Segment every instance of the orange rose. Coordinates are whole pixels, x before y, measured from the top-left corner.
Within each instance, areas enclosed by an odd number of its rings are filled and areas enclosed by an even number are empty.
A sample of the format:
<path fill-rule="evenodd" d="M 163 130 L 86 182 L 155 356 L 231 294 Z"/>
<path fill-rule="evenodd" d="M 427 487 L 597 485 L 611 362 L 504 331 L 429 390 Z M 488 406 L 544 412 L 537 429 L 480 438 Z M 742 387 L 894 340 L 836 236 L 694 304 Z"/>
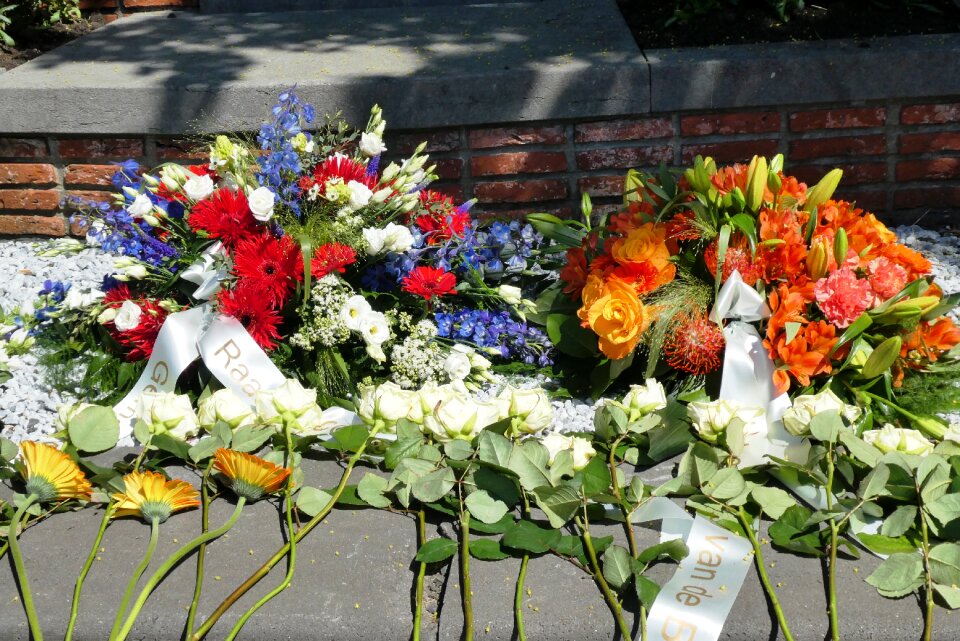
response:
<path fill-rule="evenodd" d="M 633 287 L 616 277 L 612 277 L 605 281 L 599 276 L 594 274 L 589 277 L 582 295 L 583 305 L 577 313 L 584 325 L 596 333 L 599 337 L 598 346 L 601 352 L 610 359 L 621 359 L 629 355 L 636 347 L 642 335 L 650 325 L 651 317 L 649 309 L 643 305 Z"/>
<path fill-rule="evenodd" d="M 670 255 L 665 243 L 666 233 L 666 226 L 648 223 L 630 231 L 627 235 L 616 240 L 611 249 L 612 256 L 619 264 L 639 263 L 647 261 L 652 261 L 666 263 L 669 259 Z"/>

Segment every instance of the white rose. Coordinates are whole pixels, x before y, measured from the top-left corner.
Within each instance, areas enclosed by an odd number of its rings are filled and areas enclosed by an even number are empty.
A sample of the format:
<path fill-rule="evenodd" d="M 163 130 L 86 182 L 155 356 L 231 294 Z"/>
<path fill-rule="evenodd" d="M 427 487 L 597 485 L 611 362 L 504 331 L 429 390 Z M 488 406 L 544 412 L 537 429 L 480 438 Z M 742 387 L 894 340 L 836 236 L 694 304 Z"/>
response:
<path fill-rule="evenodd" d="M 349 425 L 361 424 L 362 422 L 355 412 L 336 406 L 321 411 L 319 406 L 315 405 L 297 419 L 297 426 L 292 426 L 292 431 L 298 435 L 303 437 L 329 434 L 333 430 Z"/>
<path fill-rule="evenodd" d="M 366 185 L 356 181 L 349 181 L 347 185 L 350 195 L 348 207 L 353 210 L 361 209 L 369 203 L 373 193 Z"/>
<path fill-rule="evenodd" d="M 793 401 L 792 407 L 787 410 L 783 417 L 783 423 L 788 432 L 796 436 L 808 436 L 810 432 L 810 422 L 816 414 L 830 410 L 836 410 L 851 423 L 861 416 L 861 411 L 859 407 L 845 404 L 832 390 L 827 389 L 817 394 L 797 396 Z"/>
<path fill-rule="evenodd" d="M 273 215 L 275 202 L 275 194 L 267 187 L 261 186 L 251 192 L 247 197 L 249 206 L 254 218 L 261 222 L 268 222 Z"/>
<path fill-rule="evenodd" d="M 864 433 L 863 438 L 866 442 L 873 445 L 885 453 L 894 451 L 912 455 L 925 456 L 931 453 L 935 445 L 917 430 L 897 428 L 890 424 L 885 424 L 881 429 L 871 430 Z"/>
<path fill-rule="evenodd" d="M 183 185 L 183 191 L 189 198 L 195 202 L 205 199 L 213 193 L 214 189 L 214 183 L 210 176 L 206 175 L 200 176 L 192 175 Z"/>
<path fill-rule="evenodd" d="M 364 132 L 361 136 L 359 147 L 362 154 L 367 157 L 373 157 L 379 155 L 387 150 L 380 136 L 372 132 Z"/>
<path fill-rule="evenodd" d="M 522 300 L 522 290 L 518 287 L 504 284 L 499 286 L 497 289 L 498 294 L 507 304 L 516 306 L 521 304 Z"/>
<path fill-rule="evenodd" d="M 459 352 L 451 352 L 445 360 L 443 365 L 444 371 L 447 375 L 450 381 L 462 381 L 471 373 L 472 366 L 467 355 Z"/>
<path fill-rule="evenodd" d="M 316 397 L 316 390 L 305 388 L 295 379 L 287 379 L 283 385 L 267 390 L 258 390 L 255 397 L 255 405 L 258 416 L 266 422 L 277 424 L 281 427 L 289 426 L 295 433 L 300 427 L 298 419 L 317 406 Z"/>
<path fill-rule="evenodd" d="M 408 227 L 391 222 L 387 224 L 383 230 L 384 236 L 384 247 L 387 251 L 399 253 L 405 252 L 411 248 L 414 242 L 413 234 Z"/>
<path fill-rule="evenodd" d="M 573 467 L 575 471 L 579 471 L 585 468 L 589 462 L 597 453 L 589 440 L 579 437 L 573 437 L 572 441 Z"/>
<path fill-rule="evenodd" d="M 553 421 L 553 407 L 546 393 L 541 388 L 531 389 L 522 389 L 506 388 L 498 397 L 508 402 L 505 414 L 511 418 L 511 428 L 513 435 L 537 433 L 549 427 Z"/>
<path fill-rule="evenodd" d="M 209 430 L 219 421 L 226 423 L 234 430 L 240 427 L 253 424 L 256 419 L 256 415 L 246 402 L 231 390 L 226 388 L 217 391 L 200 401 L 198 408 L 198 419 L 201 426 Z"/>
<path fill-rule="evenodd" d="M 656 379 L 648 378 L 645 385 L 632 385 L 623 400 L 623 404 L 629 411 L 629 420 L 634 421 L 651 412 L 663 409 L 667 406 L 666 396 L 663 386 Z"/>
<path fill-rule="evenodd" d="M 189 398 L 185 395 L 180 395 L 170 392 L 143 392 L 138 399 L 135 412 L 137 418 L 142 420 L 146 423 L 151 434 L 166 434 L 182 440 L 195 436 L 199 430 L 198 420 Z"/>
<path fill-rule="evenodd" d="M 92 290 L 84 292 L 76 287 L 72 287 L 67 294 L 63 302 L 63 306 L 68 309 L 83 309 L 94 304 L 104 296 L 104 292 L 97 290 Z"/>
<path fill-rule="evenodd" d="M 418 404 L 417 393 L 411 390 L 405 390 L 395 383 L 389 381 L 377 386 L 365 386 L 360 389 L 360 401 L 357 412 L 362 420 L 371 425 L 379 421 L 383 422 L 387 427 L 391 427 L 402 418 L 409 418 L 414 412 L 414 405 Z"/>
<path fill-rule="evenodd" d="M 90 403 L 77 402 L 79 403 L 68 403 L 62 404 L 58 407 L 55 422 L 55 428 L 59 431 L 63 431 L 67 430 L 70 422 L 84 410 L 92 406 Z"/>
<path fill-rule="evenodd" d="M 370 311 L 360 317 L 358 330 L 367 345 L 381 345 L 390 338 L 390 333 L 388 321 L 383 313 L 375 311 Z"/>
<path fill-rule="evenodd" d="M 123 302 L 114 319 L 114 323 L 117 329 L 123 332 L 132 330 L 139 326 L 142 313 L 142 309 L 137 304 L 130 300 L 127 300 Z"/>
<path fill-rule="evenodd" d="M 359 331 L 361 319 L 372 312 L 371 306 L 363 296 L 359 295 L 353 295 L 344 304 L 343 308 L 340 310 L 339 317 L 344 326 L 351 331 Z"/>
<path fill-rule="evenodd" d="M 743 405 L 733 401 L 718 400 L 710 402 L 692 402 L 687 406 L 688 413 L 695 428 L 702 439 L 711 443 L 715 443 L 719 435 L 723 433 L 735 417 L 747 424 L 765 413 L 763 407 Z"/>
<path fill-rule="evenodd" d="M 368 255 L 373 256 L 377 255 L 386 250 L 386 231 L 379 228 L 367 228 L 362 230 L 363 237 L 366 242 Z"/>
<path fill-rule="evenodd" d="M 133 202 L 127 206 L 126 211 L 132 216 L 141 218 L 151 213 L 153 209 L 153 203 L 149 197 L 149 196 L 143 193 L 138 193 Z"/>
<path fill-rule="evenodd" d="M 108 307 L 99 314 L 96 319 L 99 324 L 105 324 L 115 320 L 118 314 L 119 309 L 112 307 Z"/>
<path fill-rule="evenodd" d="M 450 398 L 440 403 L 431 414 L 425 415 L 423 425 L 426 431 L 434 436 L 437 441 L 444 442 L 457 439 L 470 441 L 483 429 L 499 420 L 499 409 L 495 403 L 480 403 L 466 395 L 458 395 Z"/>
<path fill-rule="evenodd" d="M 436 408 L 446 401 L 458 396 L 462 393 L 451 384 L 438 385 L 434 383 L 428 383 L 415 393 L 419 402 L 415 412 L 412 415 L 411 419 L 418 423 L 422 423 L 423 417 L 434 412 Z"/>
<path fill-rule="evenodd" d="M 547 449 L 549 454 L 548 465 L 553 465 L 558 454 L 563 451 L 572 450 L 573 446 L 573 438 L 557 432 L 552 432 L 541 440 L 542 445 Z"/>

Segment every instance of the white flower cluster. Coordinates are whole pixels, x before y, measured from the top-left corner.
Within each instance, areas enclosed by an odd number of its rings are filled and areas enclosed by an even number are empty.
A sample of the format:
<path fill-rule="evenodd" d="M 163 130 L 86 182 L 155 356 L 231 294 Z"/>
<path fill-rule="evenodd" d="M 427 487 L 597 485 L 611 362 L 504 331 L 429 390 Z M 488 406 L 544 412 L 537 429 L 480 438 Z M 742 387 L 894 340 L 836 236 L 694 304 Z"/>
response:
<path fill-rule="evenodd" d="M 311 299 L 312 315 L 306 318 L 298 331 L 290 339 L 291 344 L 306 350 L 311 350 L 318 347 L 333 347 L 347 342 L 351 334 L 340 313 L 353 292 L 348 285 L 335 274 L 329 274 L 316 282 L 311 291 Z"/>
<path fill-rule="evenodd" d="M 392 346 L 390 353 L 391 380 L 402 388 L 410 390 L 418 388 L 430 383 L 435 384 L 442 382 L 444 378 L 444 364 L 448 354 L 444 348 L 433 340 L 437 332 L 436 326 L 428 320 L 422 320 L 412 328 L 409 335 Z"/>
<path fill-rule="evenodd" d="M 249 152 L 246 146 L 233 143 L 230 139 L 220 134 L 215 138 L 215 143 L 211 146 L 209 160 L 209 168 L 225 178 L 226 185 L 233 187 L 245 185 L 245 176 L 249 162 Z"/>
<path fill-rule="evenodd" d="M 379 362 L 386 361 L 386 355 L 383 349 L 383 344 L 391 338 L 389 323 L 386 316 L 381 312 L 374 310 L 362 295 L 354 295 L 347 299 L 339 311 L 339 318 L 346 328 L 352 332 L 358 333 L 364 342 L 369 356 Z"/>
<path fill-rule="evenodd" d="M 413 247 L 414 239 L 409 227 L 390 222 L 383 228 L 372 227 L 363 229 L 362 233 L 367 246 L 366 250 L 368 255 L 373 256 L 388 252 L 402 253 Z"/>

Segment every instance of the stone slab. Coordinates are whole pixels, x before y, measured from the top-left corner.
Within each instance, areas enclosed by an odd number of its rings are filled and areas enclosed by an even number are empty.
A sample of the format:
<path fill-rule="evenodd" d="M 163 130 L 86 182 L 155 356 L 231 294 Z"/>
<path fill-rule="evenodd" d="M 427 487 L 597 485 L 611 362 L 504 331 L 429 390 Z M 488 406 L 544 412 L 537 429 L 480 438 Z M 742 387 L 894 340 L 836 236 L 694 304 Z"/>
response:
<path fill-rule="evenodd" d="M 271 0 L 271 11 L 318 10 L 339 10 L 365 8 L 392 8 L 403 7 L 408 8 L 433 7 L 447 5 L 463 5 L 462 0 Z M 264 4 L 262 0 L 199 0 L 199 11 L 206 13 L 229 13 L 262 12 Z M 501 4 L 514 2 L 517 0 L 483 0 L 474 4 Z M 539 2 L 547 2 L 552 0 L 535 0 Z"/>
<path fill-rule="evenodd" d="M 416 547 L 415 522 L 407 516 L 376 509 L 337 509 L 298 546 L 297 570 L 291 587 L 259 611 L 238 638 L 275 641 L 354 640 L 406 641 L 411 630 L 415 579 L 412 562 Z M 528 638 L 561 641 L 607 640 L 616 638 L 613 620 L 592 580 L 572 565 L 551 555 L 532 559 L 528 569 L 525 624 Z M 46 637 L 62 639 L 75 579 L 94 538 L 102 512 L 88 509 L 57 515 L 28 529 L 20 541 Z M 272 502 L 262 501 L 247 507 L 231 532 L 209 546 L 199 615 L 200 620 L 280 546 L 282 514 Z M 124 518 L 111 525 L 84 587 L 75 641 L 106 640 L 123 587 L 144 551 L 150 528 L 138 521 Z M 844 641 L 899 641 L 920 637 L 921 607 L 914 599 L 884 600 L 863 580 L 879 562 L 868 556 L 856 561 L 843 561 L 837 570 Z M 764 556 L 797 640 L 822 639 L 827 630 L 826 605 L 819 561 L 781 554 L 768 547 Z M 519 560 L 493 562 L 471 561 L 477 638 L 493 641 L 514 639 L 513 596 Z M 151 597 L 130 638 L 140 641 L 169 641 L 180 638 L 193 590 L 195 556 L 181 563 Z M 458 641 L 462 630 L 457 564 L 437 564 L 427 574 L 423 638 Z M 720 637 L 727 641 L 775 640 L 778 632 L 753 568 Z M 0 641 L 28 641 L 28 632 L 8 557 L 0 564 Z M 162 525 L 154 566 L 199 531 L 199 511 L 178 514 Z M 242 611 L 282 579 L 285 567 L 280 563 L 263 582 L 229 611 L 208 638 L 223 639 Z M 340 468 L 330 460 L 305 460 L 306 484 L 329 488 L 339 480 Z M 955 640 L 959 616 L 938 608 L 935 640 Z M 213 502 L 210 520 L 214 528 L 228 517 L 234 506 L 227 497 Z M 657 530 L 638 527 L 638 539 L 643 546 L 657 542 Z M 669 465 L 643 473 L 650 482 L 660 483 L 669 472 Z M 660 566 L 650 575 L 662 585 L 672 572 L 671 566 Z M 594 535 L 611 534 L 621 540 L 620 527 L 599 524 Z M 430 524 L 428 537 L 452 534 L 447 524 Z M 196 482 L 196 474 L 178 469 L 178 476 Z M 365 470 L 357 470 L 352 480 L 358 482 Z M 0 487 L 4 499 L 10 490 Z"/>
<path fill-rule="evenodd" d="M 364 124 L 371 104 L 380 103 L 393 129 L 431 128 L 486 123 L 594 117 L 647 111 L 649 104 L 647 66 L 612 0 L 556 0 L 549 2 L 378 9 L 205 15 L 189 12 L 146 13 L 119 20 L 4 74 L 0 80 L 0 133 L 124 134 L 129 133 L 180 134 L 187 132 L 256 130 L 280 91 L 296 84 L 301 98 L 314 104 L 320 114 L 340 111 L 353 124 Z"/>

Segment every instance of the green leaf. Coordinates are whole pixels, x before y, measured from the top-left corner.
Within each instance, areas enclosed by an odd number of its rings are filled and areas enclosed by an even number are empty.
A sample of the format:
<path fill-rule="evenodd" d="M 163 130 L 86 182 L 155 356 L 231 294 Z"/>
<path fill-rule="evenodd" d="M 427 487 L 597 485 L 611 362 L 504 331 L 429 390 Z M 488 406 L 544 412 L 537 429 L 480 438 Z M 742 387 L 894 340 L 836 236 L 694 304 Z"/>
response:
<path fill-rule="evenodd" d="M 217 449 L 225 446 L 217 436 L 208 436 L 199 441 L 189 449 L 188 454 L 190 458 L 194 463 L 198 463 L 213 456 Z"/>
<path fill-rule="evenodd" d="M 484 523 L 490 524 L 500 521 L 508 511 L 507 505 L 503 502 L 492 497 L 484 490 L 478 490 L 473 492 L 466 498 L 464 502 L 471 515 Z"/>
<path fill-rule="evenodd" d="M 929 555 L 931 576 L 936 583 L 947 585 L 960 585 L 960 544 L 949 542 L 936 545 L 931 548 Z"/>
<path fill-rule="evenodd" d="M 839 434 L 843 426 L 842 420 L 838 410 L 831 409 L 816 413 L 811 419 L 810 424 L 810 431 L 814 438 L 823 442 L 832 443 L 836 442 Z"/>
<path fill-rule="evenodd" d="M 598 342 L 597 335 L 590 330 L 582 327 L 578 318 L 570 314 L 554 313 L 547 317 L 546 329 L 551 340 L 561 352 L 575 358 L 592 359 L 598 355 Z"/>
<path fill-rule="evenodd" d="M 689 549 L 685 542 L 679 539 L 675 539 L 651 546 L 641 551 L 638 556 L 638 560 L 644 564 L 648 564 L 658 560 L 668 558 L 678 562 L 684 559 L 689 553 Z"/>
<path fill-rule="evenodd" d="M 401 460 L 409 456 L 414 456 L 418 452 L 423 441 L 423 435 L 417 425 L 405 420 L 402 420 L 397 423 L 397 439 L 387 447 L 384 456 L 384 463 L 387 469 L 395 469 L 399 464 Z"/>
<path fill-rule="evenodd" d="M 481 461 L 505 468 L 509 467 L 510 456 L 513 449 L 513 443 L 502 435 L 484 429 L 480 434 L 478 438 L 478 443 L 479 457 Z"/>
<path fill-rule="evenodd" d="M 260 449 L 263 445 L 275 432 L 269 428 L 261 428 L 250 426 L 241 426 L 233 435 L 232 444 L 232 448 L 241 452 L 252 452 Z"/>
<path fill-rule="evenodd" d="M 519 490 L 516 484 L 514 477 L 502 474 L 493 469 L 485 467 L 481 467 L 473 473 L 473 480 L 476 485 L 477 489 L 486 490 L 492 497 L 500 500 L 506 504 L 508 508 L 516 504 L 520 498 Z"/>
<path fill-rule="evenodd" d="M 613 545 L 603 554 L 602 572 L 604 577 L 607 581 L 615 590 L 619 590 L 623 588 L 632 575 L 632 570 L 631 557 L 628 551 L 620 545 Z"/>
<path fill-rule="evenodd" d="M 861 498 L 868 500 L 881 496 L 889 495 L 886 485 L 890 478 L 890 469 L 887 465 L 880 463 L 864 478 L 860 485 L 859 494 Z"/>
<path fill-rule="evenodd" d="M 868 313 L 864 313 L 849 325 L 840 338 L 831 350 L 829 356 L 835 354 L 841 347 L 861 334 L 872 325 L 872 320 Z M 812 222 L 816 217 L 811 217 Z"/>
<path fill-rule="evenodd" d="M 443 450 L 446 456 L 451 460 L 460 461 L 468 459 L 474 452 L 473 448 L 469 442 L 461 439 L 455 439 L 443 444 Z"/>
<path fill-rule="evenodd" d="M 785 322 L 786 336 L 786 342 L 785 344 L 789 345 L 791 341 L 795 338 L 802 326 L 802 324 L 798 322 Z"/>
<path fill-rule="evenodd" d="M 296 507 L 305 514 L 312 517 L 323 511 L 333 498 L 331 494 L 323 490 L 309 486 L 306 486 L 300 489 L 296 499 Z"/>
<path fill-rule="evenodd" d="M 823 556 L 816 528 L 805 526 L 811 514 L 809 510 L 799 505 L 795 505 L 786 510 L 768 529 L 768 533 L 775 546 L 793 552 L 814 556 Z"/>
<path fill-rule="evenodd" d="M 929 514 L 943 525 L 960 517 L 960 494 L 947 494 L 934 501 L 925 505 L 925 510 Z"/>
<path fill-rule="evenodd" d="M 960 608 L 960 588 L 952 585 L 941 585 L 935 583 L 933 586 L 936 596 L 939 597 L 945 607 L 952 610 Z"/>
<path fill-rule="evenodd" d="M 745 480 L 739 470 L 735 468 L 723 468 L 711 477 L 702 487 L 704 494 L 718 501 L 724 501 L 732 499 L 740 495 L 746 488 Z"/>
<path fill-rule="evenodd" d="M 876 587 L 881 594 L 889 598 L 898 598 L 911 593 L 923 584 L 923 568 L 921 555 L 913 553 L 895 553 L 882 562 L 872 574 L 866 578 L 867 583 Z"/>
<path fill-rule="evenodd" d="M 372 507 L 385 508 L 391 506 L 391 500 L 384 495 L 388 488 L 388 480 L 377 475 L 371 472 L 368 472 L 359 482 L 357 488 L 357 493 L 359 497 Z"/>
<path fill-rule="evenodd" d="M 509 557 L 509 554 L 503 551 L 498 541 L 491 539 L 482 538 L 470 541 L 470 555 L 478 559 L 488 561 L 495 561 L 504 559 Z"/>
<path fill-rule="evenodd" d="M 700 486 L 715 475 L 719 471 L 720 465 L 719 457 L 717 451 L 707 443 L 698 442 L 693 445 L 684 461 L 681 462 L 681 468 L 688 466 L 691 472 L 691 482 L 693 485 Z"/>
<path fill-rule="evenodd" d="M 950 473 L 951 467 L 942 457 L 930 455 L 923 458 L 917 469 L 916 475 L 921 487 L 921 498 L 924 503 L 930 503 L 937 500 L 948 492 L 951 484 Z"/>
<path fill-rule="evenodd" d="M 411 485 L 411 489 L 414 496 L 423 503 L 431 503 L 437 501 L 448 493 L 455 486 L 455 478 L 454 471 L 450 468 L 445 467 L 436 470 L 415 480 Z"/>
<path fill-rule="evenodd" d="M 665 422 L 663 426 L 649 433 L 649 448 L 647 454 L 652 461 L 661 461 L 680 453 L 695 439 L 687 423 L 682 419 L 671 418 L 671 412 L 685 412 L 682 404 L 670 400 L 664 414 Z"/>
<path fill-rule="evenodd" d="M 365 443 L 369 435 L 368 428 L 364 425 L 351 425 L 340 428 L 331 434 L 335 440 L 344 451 L 355 452 Z"/>
<path fill-rule="evenodd" d="M 796 500 L 789 494 L 785 491 L 777 487 L 761 486 L 751 489 L 751 496 L 756 503 L 760 506 L 764 513 L 775 519 L 779 519 L 786 510 L 797 504 Z"/>
<path fill-rule="evenodd" d="M 70 420 L 68 426 L 68 434 L 71 442 L 79 451 L 91 453 L 101 452 L 115 447 L 119 438 L 119 422 L 112 408 L 94 405 L 84 409 Z"/>
<path fill-rule="evenodd" d="M 561 543 L 561 534 L 560 530 L 543 528 L 528 520 L 519 520 L 505 532 L 501 540 L 502 544 L 507 547 L 536 554 L 544 554 Z"/>
<path fill-rule="evenodd" d="M 882 555 L 889 555 L 895 553 L 911 553 L 916 552 L 916 546 L 904 536 L 892 537 L 876 534 L 860 533 L 857 538 L 870 550 L 875 553 Z"/>
<path fill-rule="evenodd" d="M 582 476 L 583 486 L 583 493 L 588 498 L 593 498 L 600 494 L 609 493 L 612 483 L 610 474 L 610 470 L 605 459 L 600 456 L 596 456 L 589 461 L 586 467 L 578 473 Z"/>
<path fill-rule="evenodd" d="M 853 457 L 870 467 L 875 466 L 883 454 L 877 448 L 856 436 L 852 432 L 842 431 L 839 435 L 839 440 L 847 449 Z"/>
<path fill-rule="evenodd" d="M 141 418 L 134 422 L 133 433 L 135 438 L 138 443 L 145 444 L 149 442 L 151 438 L 149 427 Z"/>
<path fill-rule="evenodd" d="M 918 511 L 917 505 L 908 504 L 899 506 L 898 508 L 885 519 L 881 527 L 880 533 L 885 536 L 895 538 L 904 534 L 915 524 Z"/>
<path fill-rule="evenodd" d="M 559 528 L 566 524 L 576 513 L 581 505 L 581 498 L 575 490 L 567 486 L 555 487 L 544 486 L 533 489 L 533 493 L 539 506 L 547 516 L 553 528 Z"/>
<path fill-rule="evenodd" d="M 229 449 L 233 436 L 233 432 L 230 426 L 226 423 L 222 421 L 217 421 L 210 432 L 211 435 L 217 438 L 225 445 L 222 446 Z"/>
<path fill-rule="evenodd" d="M 546 468 L 549 455 L 545 447 L 537 441 L 529 440 L 516 445 L 512 450 L 509 461 L 509 469 L 516 473 L 523 488 L 528 491 L 532 491 L 538 487 L 551 485 L 550 479 L 546 472 Z"/>
<path fill-rule="evenodd" d="M 635 574 L 635 587 L 638 599 L 643 606 L 649 610 L 652 606 L 658 595 L 661 587 L 655 582 L 648 578 L 640 574 Z"/>
<path fill-rule="evenodd" d="M 438 538 L 425 542 L 419 549 L 415 557 L 416 561 L 427 563 L 433 563 L 447 560 L 456 554 L 459 548 L 458 542 L 445 538 Z"/>
<path fill-rule="evenodd" d="M 188 460 L 190 447 L 186 442 L 180 439 L 166 433 L 154 435 L 150 443 L 160 450 L 169 453 L 182 460 Z"/>

